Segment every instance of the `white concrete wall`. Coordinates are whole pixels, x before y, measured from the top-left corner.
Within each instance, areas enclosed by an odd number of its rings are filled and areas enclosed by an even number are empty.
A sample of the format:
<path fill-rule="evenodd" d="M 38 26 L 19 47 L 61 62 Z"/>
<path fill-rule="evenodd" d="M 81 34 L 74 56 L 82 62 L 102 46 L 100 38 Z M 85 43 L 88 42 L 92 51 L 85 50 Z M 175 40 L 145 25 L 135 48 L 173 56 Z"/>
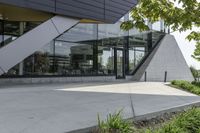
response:
<path fill-rule="evenodd" d="M 175 36 L 170 35 L 166 35 L 162 41 L 158 48 L 155 52 L 145 71 L 143 71 L 143 75 L 140 80 L 140 81 L 144 81 L 144 73 L 146 70 L 147 74 L 147 81 L 164 81 L 165 77 L 165 71 L 167 71 L 167 81 L 178 80 L 184 80 L 193 81 L 194 79 L 190 70 L 182 54 L 174 37 Z"/>

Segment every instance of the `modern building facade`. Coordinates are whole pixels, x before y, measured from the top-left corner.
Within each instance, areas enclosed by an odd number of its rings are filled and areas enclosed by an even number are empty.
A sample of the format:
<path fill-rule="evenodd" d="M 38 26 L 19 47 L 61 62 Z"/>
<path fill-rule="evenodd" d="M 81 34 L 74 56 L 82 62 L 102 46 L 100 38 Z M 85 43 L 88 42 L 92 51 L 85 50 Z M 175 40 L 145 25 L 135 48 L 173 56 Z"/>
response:
<path fill-rule="evenodd" d="M 172 36 L 166 33 L 167 29 L 162 21 L 150 26 L 151 30 L 147 32 L 140 32 L 135 29 L 128 31 L 124 31 L 120 29 L 120 24 L 124 21 L 129 19 L 128 11 L 137 4 L 137 0 L 66 0 L 42 0 L 38 1 L 16 0 L 0 0 L 0 75 L 2 82 L 18 81 L 23 82 L 52 82 L 95 81 L 107 81 L 120 79 L 138 81 L 168 81 L 176 79 L 180 79 L 193 80 L 191 73 L 175 40 Z"/>

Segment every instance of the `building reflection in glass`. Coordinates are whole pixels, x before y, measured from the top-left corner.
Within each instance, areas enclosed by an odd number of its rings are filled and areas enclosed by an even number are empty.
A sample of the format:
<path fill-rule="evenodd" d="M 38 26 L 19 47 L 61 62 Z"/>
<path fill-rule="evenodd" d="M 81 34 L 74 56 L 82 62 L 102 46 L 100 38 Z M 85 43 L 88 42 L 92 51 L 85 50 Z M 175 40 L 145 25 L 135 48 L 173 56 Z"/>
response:
<path fill-rule="evenodd" d="M 98 74 L 106 75 L 113 74 L 114 74 L 114 51 L 113 47 L 108 46 L 104 46 L 103 44 L 101 45 L 99 45 L 98 48 Z"/>
<path fill-rule="evenodd" d="M 56 75 L 83 75 L 92 74 L 93 72 L 93 45 L 85 44 L 73 43 L 57 41 L 55 43 L 55 58 L 54 62 Z"/>

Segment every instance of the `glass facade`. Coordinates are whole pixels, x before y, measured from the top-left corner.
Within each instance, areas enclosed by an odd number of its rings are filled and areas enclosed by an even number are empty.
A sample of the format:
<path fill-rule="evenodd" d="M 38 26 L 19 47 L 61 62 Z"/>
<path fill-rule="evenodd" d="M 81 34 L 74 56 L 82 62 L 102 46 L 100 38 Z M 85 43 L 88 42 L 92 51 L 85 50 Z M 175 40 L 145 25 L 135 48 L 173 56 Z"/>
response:
<path fill-rule="evenodd" d="M 81 23 L 77 25 L 68 31 L 64 33 L 50 42 L 42 48 L 33 54 L 28 57 L 22 62 L 11 69 L 8 73 L 2 76 L 70 76 L 103 75 L 113 76 L 115 75 L 120 78 L 124 78 L 124 75 L 128 75 L 132 74 L 135 69 L 140 63 L 143 59 L 152 49 L 161 34 L 158 32 L 147 32 L 141 33 L 136 30 L 132 30 L 128 32 L 123 31 L 119 28 L 121 23 L 120 21 L 115 24 L 91 24 Z M 0 21 L 1 28 L 0 29 L 0 37 L 1 47 L 15 39 L 24 33 L 30 30 L 40 23 L 26 22 L 4 22 Z M 7 41 L 7 38 L 10 38 L 10 41 Z"/>
<path fill-rule="evenodd" d="M 0 20 L 0 48 L 5 46 L 19 37 L 30 30 L 31 30 L 35 27 L 39 25 L 42 22 L 28 22 L 12 21 Z M 9 76 L 17 75 L 21 75 L 23 74 L 22 69 L 20 72 L 20 68 L 21 68 L 25 66 L 21 63 L 17 65 L 7 72 L 5 75 L 11 75 Z M 24 66 L 20 67 L 20 64 Z M 27 69 L 32 69 L 30 68 L 24 68 Z M 25 60 L 27 60 L 26 58 Z"/>
<path fill-rule="evenodd" d="M 113 46 L 109 46 L 104 44 L 103 41 L 100 41 L 100 43 L 98 43 L 98 74 L 108 75 L 113 74 L 114 74 L 114 48 Z"/>
<path fill-rule="evenodd" d="M 138 65 L 145 55 L 145 47 L 131 46 L 129 48 L 129 74 L 131 74 L 136 66 Z"/>
<path fill-rule="evenodd" d="M 25 22 L 13 21 L 9 21 L 1 20 L 0 23 L 0 47 L 2 47 L 16 39 L 20 36 L 37 26 L 42 22 Z"/>
<path fill-rule="evenodd" d="M 23 75 L 41 75 L 41 73 L 44 75 L 52 75 L 53 73 L 53 65 L 54 67 L 53 63 L 54 49 L 54 42 L 52 41 L 41 49 L 37 51 L 32 55 L 27 58 L 23 61 Z"/>
<path fill-rule="evenodd" d="M 93 45 L 86 42 L 84 43 L 75 43 L 69 42 L 55 41 L 55 51 L 54 62 L 54 66 L 55 74 L 58 75 L 83 75 L 90 74 L 94 73 L 93 64 Z"/>

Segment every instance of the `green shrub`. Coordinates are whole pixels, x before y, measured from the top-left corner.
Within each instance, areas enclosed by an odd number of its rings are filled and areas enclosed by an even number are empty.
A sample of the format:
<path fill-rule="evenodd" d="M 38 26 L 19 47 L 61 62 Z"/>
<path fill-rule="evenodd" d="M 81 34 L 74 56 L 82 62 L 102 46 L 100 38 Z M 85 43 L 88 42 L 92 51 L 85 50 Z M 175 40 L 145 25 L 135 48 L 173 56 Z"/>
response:
<path fill-rule="evenodd" d="M 179 115 L 173 119 L 173 120 L 156 131 L 152 131 L 152 133 L 200 133 L 200 108 L 196 108 L 192 109 Z"/>
<path fill-rule="evenodd" d="M 200 95 L 200 88 L 199 83 L 194 83 L 193 81 L 193 84 L 187 81 L 179 80 L 175 80 L 170 83 L 175 86 L 190 92 L 195 94 Z"/>
<path fill-rule="evenodd" d="M 139 129 L 137 130 L 133 128 L 134 126 L 133 124 L 129 122 L 122 119 L 121 115 L 121 111 L 118 112 L 112 115 L 113 114 L 110 114 L 108 115 L 106 120 L 104 121 L 100 120 L 99 114 L 98 117 L 98 127 L 97 131 L 94 132 L 97 133 L 200 133 L 200 108 L 193 108 L 176 116 L 171 120 L 169 122 L 165 123 L 157 128 L 151 129 Z"/>
<path fill-rule="evenodd" d="M 118 112 L 113 114 L 110 114 L 108 115 L 106 120 L 104 121 L 100 120 L 99 114 L 98 117 L 98 128 L 96 132 L 101 133 L 133 133 L 134 131 L 133 125 L 132 123 L 127 121 L 123 119 L 121 115 L 121 111 Z"/>
<path fill-rule="evenodd" d="M 200 87 L 200 82 L 194 81 L 193 80 L 192 84 L 198 87 Z"/>

